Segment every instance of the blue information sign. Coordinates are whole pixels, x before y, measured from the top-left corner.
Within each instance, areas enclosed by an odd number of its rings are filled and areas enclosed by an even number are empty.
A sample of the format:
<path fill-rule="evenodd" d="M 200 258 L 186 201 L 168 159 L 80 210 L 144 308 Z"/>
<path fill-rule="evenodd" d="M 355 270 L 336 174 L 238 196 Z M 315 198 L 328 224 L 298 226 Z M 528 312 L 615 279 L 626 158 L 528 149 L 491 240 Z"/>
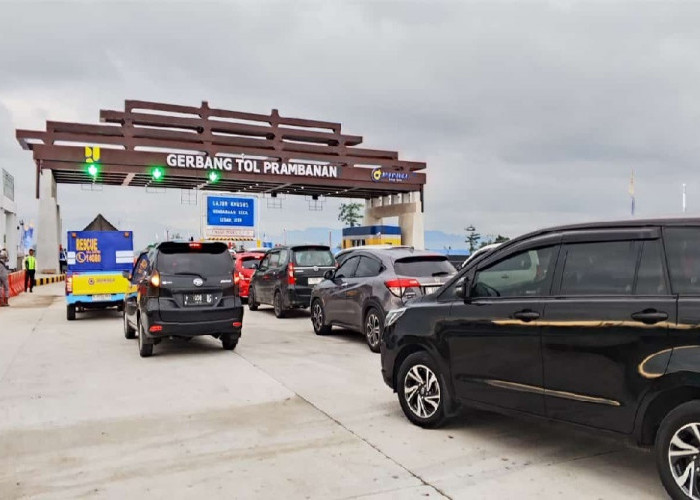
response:
<path fill-rule="evenodd" d="M 207 226 L 234 227 L 255 227 L 254 206 L 255 199 L 247 198 L 216 196 L 208 196 L 207 201 Z"/>

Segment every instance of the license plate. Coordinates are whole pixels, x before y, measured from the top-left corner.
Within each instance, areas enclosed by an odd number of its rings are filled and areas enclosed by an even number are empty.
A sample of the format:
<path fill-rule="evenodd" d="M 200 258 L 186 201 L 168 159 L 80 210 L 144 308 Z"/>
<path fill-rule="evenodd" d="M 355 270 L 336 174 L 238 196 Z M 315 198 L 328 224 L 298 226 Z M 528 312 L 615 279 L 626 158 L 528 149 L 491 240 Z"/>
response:
<path fill-rule="evenodd" d="M 308 278 L 308 284 L 311 285 L 315 285 L 321 282 L 322 280 L 322 278 L 317 277 L 315 278 Z"/>
<path fill-rule="evenodd" d="M 98 301 L 110 301 L 112 300 L 112 296 L 109 294 L 102 294 L 100 295 L 93 295 L 93 301 L 97 302 Z"/>
<path fill-rule="evenodd" d="M 202 294 L 184 294 L 184 306 L 193 306 L 210 305 L 214 303 L 214 294 L 209 294 L 204 293 Z"/>

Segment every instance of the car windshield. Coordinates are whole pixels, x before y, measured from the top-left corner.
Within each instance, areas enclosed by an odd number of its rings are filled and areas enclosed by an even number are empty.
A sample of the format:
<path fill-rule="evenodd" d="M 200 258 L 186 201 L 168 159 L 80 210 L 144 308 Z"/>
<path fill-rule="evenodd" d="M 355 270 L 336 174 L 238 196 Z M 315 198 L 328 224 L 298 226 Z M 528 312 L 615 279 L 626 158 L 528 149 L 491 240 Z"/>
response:
<path fill-rule="evenodd" d="M 445 276 L 456 273 L 456 269 L 445 256 L 413 256 L 396 260 L 394 266 L 396 274 L 402 276 L 420 277 Z"/>
<path fill-rule="evenodd" d="M 189 274 L 205 276 L 231 274 L 233 271 L 233 262 L 227 250 L 219 251 L 205 247 L 200 248 L 169 249 L 161 251 L 157 262 L 157 268 L 160 273 L 173 275 L 182 274 Z"/>
<path fill-rule="evenodd" d="M 307 267 L 320 266 L 327 267 L 334 266 L 335 262 L 332 254 L 329 249 L 308 247 L 308 248 L 295 249 L 294 254 L 294 264 L 301 267 Z"/>

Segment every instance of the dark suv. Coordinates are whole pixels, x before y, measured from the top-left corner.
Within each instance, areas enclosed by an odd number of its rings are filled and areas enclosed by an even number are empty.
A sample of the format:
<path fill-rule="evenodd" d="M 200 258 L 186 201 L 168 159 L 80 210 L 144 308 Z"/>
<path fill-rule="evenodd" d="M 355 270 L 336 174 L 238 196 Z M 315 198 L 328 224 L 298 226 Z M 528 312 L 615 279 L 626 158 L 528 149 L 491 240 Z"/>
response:
<path fill-rule="evenodd" d="M 382 371 L 385 382 L 398 393 L 399 403 L 410 422 L 432 428 L 463 406 L 473 406 L 570 422 L 627 435 L 640 445 L 653 446 L 662 483 L 673 498 L 697 498 L 700 494 L 700 219 L 670 219 L 589 224 L 552 228 L 518 238 L 471 262 L 441 290 L 389 313 L 382 342 Z"/>
<path fill-rule="evenodd" d="M 233 263 L 225 243 L 175 242 L 163 242 L 140 254 L 131 273 L 125 271 L 125 277 L 131 281 L 132 288 L 126 295 L 124 305 L 124 335 L 130 340 L 138 335 L 140 356 L 145 357 L 152 355 L 153 345 L 168 337 L 182 337 L 187 338 L 203 335 L 211 335 L 221 340 L 224 349 L 233 351 L 241 335 L 243 308 L 235 285 Z"/>
<path fill-rule="evenodd" d="M 305 308 L 310 306 L 312 288 L 321 282 L 326 271 L 335 269 L 335 260 L 328 246 L 318 245 L 297 245 L 299 246 L 277 247 L 267 252 L 265 256 L 260 262 L 255 273 L 251 279 L 249 289 L 248 303 L 250 310 L 255 311 L 261 303 L 273 305 L 275 315 L 279 318 L 284 317 L 288 310 L 295 308 Z"/>
<path fill-rule="evenodd" d="M 337 270 L 328 272 L 325 280 L 313 290 L 311 307 L 312 323 L 315 333 L 319 335 L 329 334 L 333 325 L 341 326 L 363 333 L 370 350 L 378 353 L 386 313 L 390 310 L 401 307 L 407 301 L 436 291 L 455 274 L 456 270 L 446 256 L 404 247 L 387 249 L 360 249 L 348 253 Z"/>

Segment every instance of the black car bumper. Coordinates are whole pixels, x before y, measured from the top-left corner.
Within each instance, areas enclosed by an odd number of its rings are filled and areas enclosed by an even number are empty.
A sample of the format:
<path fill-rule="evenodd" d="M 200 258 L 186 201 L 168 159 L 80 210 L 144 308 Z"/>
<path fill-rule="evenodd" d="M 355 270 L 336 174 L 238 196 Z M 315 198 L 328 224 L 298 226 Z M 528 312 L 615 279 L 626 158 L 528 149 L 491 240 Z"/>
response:
<path fill-rule="evenodd" d="M 289 307 L 303 307 L 305 308 L 310 306 L 313 287 L 308 287 L 296 286 L 288 290 L 287 303 Z"/>
<path fill-rule="evenodd" d="M 395 348 L 395 343 L 393 340 L 393 325 L 384 330 L 380 343 L 380 356 L 382 377 L 385 383 L 393 390 L 395 390 L 394 383 L 394 376 L 396 357 L 397 353 Z"/>
<path fill-rule="evenodd" d="M 236 309 L 235 313 L 231 314 L 229 318 L 194 322 L 188 321 L 162 321 L 157 313 L 146 314 L 146 321 L 144 321 L 144 328 L 147 337 L 151 339 L 157 339 L 170 336 L 187 337 L 193 337 L 205 335 L 212 335 L 217 336 L 223 334 L 232 334 L 237 338 L 241 337 L 243 310 L 242 307 Z"/>

